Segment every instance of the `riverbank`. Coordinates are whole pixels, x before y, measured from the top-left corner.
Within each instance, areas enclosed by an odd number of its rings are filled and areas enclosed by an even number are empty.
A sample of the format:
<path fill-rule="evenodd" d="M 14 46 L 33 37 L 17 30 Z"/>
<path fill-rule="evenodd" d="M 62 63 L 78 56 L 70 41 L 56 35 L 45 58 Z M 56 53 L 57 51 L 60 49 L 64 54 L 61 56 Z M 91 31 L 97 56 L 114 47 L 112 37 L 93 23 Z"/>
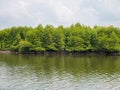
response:
<path fill-rule="evenodd" d="M 65 51 L 37 51 L 23 52 L 21 52 L 23 53 L 14 51 L 6 50 L 1 50 L 0 53 L 3 54 L 33 54 L 37 55 L 35 54 L 40 55 L 107 55 L 116 56 L 120 56 L 120 52 L 112 52 L 98 51 L 69 51 L 71 52 Z"/>
<path fill-rule="evenodd" d="M 34 28 L 30 27 L 25 27 L 27 26 L 22 27 L 22 26 L 8 28 L 0 31 L 0 50 L 9 50 L 21 52 L 34 53 L 42 53 L 40 52 L 35 52 L 38 51 L 46 51 L 44 52 L 45 54 L 48 50 L 51 51 L 57 51 L 54 53 L 59 53 L 59 51 L 64 51 L 64 53 L 69 53 L 69 54 L 73 53 L 73 54 L 77 52 L 74 52 L 75 51 L 81 51 L 76 54 L 87 53 L 91 53 L 92 50 L 93 51 L 97 51 L 98 54 L 99 52 L 104 53 L 103 51 L 115 52 L 115 54 L 119 55 L 119 53 L 116 53 L 116 51 L 120 51 L 120 28 L 115 27 L 111 26 L 106 27 L 102 26 L 96 26 L 92 28 L 88 27 L 90 26 L 81 25 L 80 23 L 75 23 L 77 24 L 72 24 L 71 26 L 65 27 L 56 27 L 49 25 L 43 26 L 41 25 Z M 34 52 L 29 52 L 31 51 L 36 51 Z M 97 52 L 92 52 L 92 53 L 96 53 Z M 69 52 L 70 51 L 71 51 L 73 52 Z M 85 52 L 80 52 L 83 51 Z M 109 52 L 104 52 L 107 53 Z M 4 53 L 6 53 L 5 51 Z"/>

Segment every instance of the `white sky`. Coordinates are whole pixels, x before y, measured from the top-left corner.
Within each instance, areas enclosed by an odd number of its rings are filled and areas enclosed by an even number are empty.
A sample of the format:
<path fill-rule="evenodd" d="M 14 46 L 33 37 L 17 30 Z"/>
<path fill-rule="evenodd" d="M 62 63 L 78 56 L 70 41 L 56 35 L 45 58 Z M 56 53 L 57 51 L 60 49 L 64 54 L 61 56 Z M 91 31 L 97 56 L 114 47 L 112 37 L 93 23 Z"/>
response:
<path fill-rule="evenodd" d="M 120 0 L 0 0 L 0 29 L 13 26 L 25 25 L 30 26 L 35 26 L 39 24 L 44 24 L 42 25 L 51 24 L 55 26 L 62 25 L 64 25 L 64 26 L 73 24 L 77 22 L 79 22 L 82 24 L 93 26 L 96 25 L 109 25 L 120 26 Z"/>

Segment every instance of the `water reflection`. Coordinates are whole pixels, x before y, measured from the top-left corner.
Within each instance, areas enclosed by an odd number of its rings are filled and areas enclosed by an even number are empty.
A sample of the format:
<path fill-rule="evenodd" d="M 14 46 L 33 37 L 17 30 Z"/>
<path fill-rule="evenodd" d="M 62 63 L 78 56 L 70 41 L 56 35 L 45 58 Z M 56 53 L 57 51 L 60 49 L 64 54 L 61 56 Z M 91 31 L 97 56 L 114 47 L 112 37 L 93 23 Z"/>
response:
<path fill-rule="evenodd" d="M 116 56 L 68 56 L 50 56 L 22 55 L 16 55 L 4 54 L 0 54 L 0 89 L 9 89 L 16 90 L 20 89 L 25 90 L 37 90 L 35 89 L 44 90 L 114 90 L 118 89 L 119 90 L 120 78 L 120 57 Z"/>

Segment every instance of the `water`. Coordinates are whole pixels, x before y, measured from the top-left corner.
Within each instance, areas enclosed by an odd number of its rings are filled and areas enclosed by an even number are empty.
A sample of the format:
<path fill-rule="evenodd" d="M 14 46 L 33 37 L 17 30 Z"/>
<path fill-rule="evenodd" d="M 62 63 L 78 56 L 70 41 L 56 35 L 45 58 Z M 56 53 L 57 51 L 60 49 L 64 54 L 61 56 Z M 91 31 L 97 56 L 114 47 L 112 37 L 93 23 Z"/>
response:
<path fill-rule="evenodd" d="M 103 56 L 99 55 L 95 56 L 54 56 L 26 55 L 16 55 L 4 54 L 0 54 L 0 90 L 120 90 L 120 57 L 118 56 Z"/>

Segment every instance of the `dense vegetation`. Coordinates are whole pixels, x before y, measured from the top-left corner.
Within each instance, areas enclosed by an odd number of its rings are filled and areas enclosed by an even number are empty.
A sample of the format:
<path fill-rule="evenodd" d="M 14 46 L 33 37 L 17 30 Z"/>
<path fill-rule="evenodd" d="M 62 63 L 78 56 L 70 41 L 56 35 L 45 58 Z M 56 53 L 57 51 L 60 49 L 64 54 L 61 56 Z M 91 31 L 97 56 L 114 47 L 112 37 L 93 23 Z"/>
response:
<path fill-rule="evenodd" d="M 10 50 L 22 52 L 35 51 L 96 51 L 113 52 L 120 51 L 120 28 L 115 27 L 111 26 L 106 27 L 100 26 L 95 26 L 92 28 L 88 26 L 82 25 L 78 23 L 75 24 L 68 27 L 58 26 L 60 27 L 54 27 L 51 25 L 46 25 L 44 28 L 42 25 L 38 25 L 38 26 L 34 28 L 30 27 L 23 26 L 7 28 L 3 30 L 0 31 L 0 50 Z"/>

